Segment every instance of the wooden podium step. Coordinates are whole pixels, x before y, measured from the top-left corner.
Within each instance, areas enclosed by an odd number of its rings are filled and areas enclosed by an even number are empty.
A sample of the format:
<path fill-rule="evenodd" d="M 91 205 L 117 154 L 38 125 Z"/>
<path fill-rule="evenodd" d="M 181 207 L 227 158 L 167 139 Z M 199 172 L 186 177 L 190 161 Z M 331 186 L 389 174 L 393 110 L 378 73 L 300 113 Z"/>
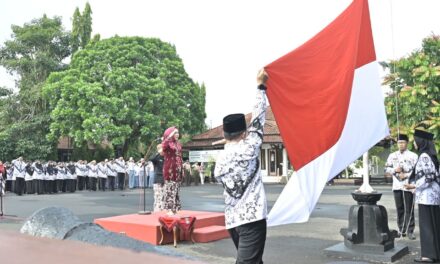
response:
<path fill-rule="evenodd" d="M 125 235 L 135 239 L 143 241 L 158 246 L 161 239 L 160 224 L 158 218 L 166 214 L 165 212 L 156 212 L 149 215 L 141 215 L 137 214 L 123 215 L 105 218 L 95 219 L 94 222 L 107 230 Z M 194 211 L 184 211 L 179 211 L 177 215 L 181 217 L 188 216 L 195 216 L 197 219 L 194 225 L 194 231 L 203 228 L 214 226 L 214 228 L 199 232 L 200 242 L 208 242 L 229 237 L 229 235 L 225 229 L 224 224 L 224 214 L 216 212 Z M 171 233 L 164 233 L 164 243 L 172 243 L 173 238 Z M 221 235 L 220 226 L 222 226 L 226 233 L 222 236 Z M 181 239 L 189 239 L 182 236 Z M 196 238 L 195 242 L 199 242 Z"/>
<path fill-rule="evenodd" d="M 205 243 L 222 239 L 227 238 L 230 236 L 228 232 L 223 225 L 219 226 L 220 225 L 212 225 L 214 226 L 209 226 L 195 229 L 193 235 L 195 243 L 196 242 L 201 243 Z"/>

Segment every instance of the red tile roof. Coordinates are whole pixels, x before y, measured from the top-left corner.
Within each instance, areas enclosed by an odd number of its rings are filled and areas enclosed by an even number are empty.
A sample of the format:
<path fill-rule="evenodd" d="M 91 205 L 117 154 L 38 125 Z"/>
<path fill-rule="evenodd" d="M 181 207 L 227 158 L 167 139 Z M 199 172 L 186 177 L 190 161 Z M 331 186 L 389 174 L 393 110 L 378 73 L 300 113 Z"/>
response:
<path fill-rule="evenodd" d="M 220 148 L 224 147 L 222 145 L 212 146 L 212 143 L 218 140 L 223 139 L 223 127 L 222 125 L 211 129 L 203 133 L 193 136 L 192 140 L 183 145 L 185 149 L 192 149 L 209 148 L 211 149 Z M 283 143 L 272 111 L 270 105 L 266 112 L 266 121 L 264 129 L 263 143 Z M 246 114 L 246 121 L 249 125 L 252 113 Z"/>

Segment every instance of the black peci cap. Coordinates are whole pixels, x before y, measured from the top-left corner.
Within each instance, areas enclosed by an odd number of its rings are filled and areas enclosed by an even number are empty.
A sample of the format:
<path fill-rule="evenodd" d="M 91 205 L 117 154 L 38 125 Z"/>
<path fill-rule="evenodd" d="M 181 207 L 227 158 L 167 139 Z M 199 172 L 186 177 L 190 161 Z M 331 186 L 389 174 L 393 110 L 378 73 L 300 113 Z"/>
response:
<path fill-rule="evenodd" d="M 241 132 L 246 130 L 246 124 L 245 115 L 243 114 L 230 114 L 232 115 L 228 115 L 223 118 L 223 131 L 227 133 L 234 133 Z"/>
<path fill-rule="evenodd" d="M 404 141 L 407 141 L 408 143 L 409 139 L 408 136 L 404 134 L 399 134 L 397 138 L 397 141 L 402 141 L 400 140 Z"/>

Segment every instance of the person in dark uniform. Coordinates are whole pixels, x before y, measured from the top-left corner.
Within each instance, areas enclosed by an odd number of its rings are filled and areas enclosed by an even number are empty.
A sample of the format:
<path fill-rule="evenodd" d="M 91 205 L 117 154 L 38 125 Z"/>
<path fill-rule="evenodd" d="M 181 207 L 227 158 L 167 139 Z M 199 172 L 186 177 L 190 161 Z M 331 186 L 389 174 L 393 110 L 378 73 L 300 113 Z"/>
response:
<path fill-rule="evenodd" d="M 155 172 L 155 176 L 153 185 L 154 199 L 154 212 L 161 211 L 165 209 L 164 202 L 164 184 L 163 169 L 164 159 L 163 155 L 162 144 L 158 144 L 157 147 L 157 153 L 150 158 L 150 161 L 153 163 Z"/>

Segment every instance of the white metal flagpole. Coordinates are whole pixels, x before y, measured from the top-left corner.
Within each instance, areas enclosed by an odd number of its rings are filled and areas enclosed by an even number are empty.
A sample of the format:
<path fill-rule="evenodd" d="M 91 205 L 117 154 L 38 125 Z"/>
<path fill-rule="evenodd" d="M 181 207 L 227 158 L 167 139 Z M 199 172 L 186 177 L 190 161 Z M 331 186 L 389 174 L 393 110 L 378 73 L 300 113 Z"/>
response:
<path fill-rule="evenodd" d="M 365 193 L 370 193 L 374 192 L 374 189 L 370 186 L 369 181 L 369 172 L 368 151 L 363 154 L 363 183 L 361 187 L 359 189 L 360 192 Z"/>

